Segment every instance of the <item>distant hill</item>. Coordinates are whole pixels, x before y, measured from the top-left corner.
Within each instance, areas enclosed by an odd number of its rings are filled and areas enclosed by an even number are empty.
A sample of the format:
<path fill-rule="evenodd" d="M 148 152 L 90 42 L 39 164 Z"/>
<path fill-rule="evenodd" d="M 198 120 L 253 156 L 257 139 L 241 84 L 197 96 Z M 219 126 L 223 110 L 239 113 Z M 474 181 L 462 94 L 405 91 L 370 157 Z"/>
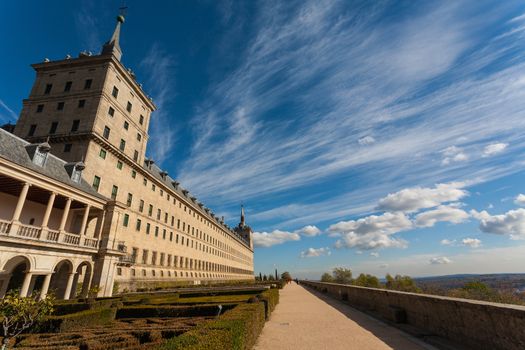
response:
<path fill-rule="evenodd" d="M 446 291 L 452 289 L 462 288 L 466 283 L 473 281 L 479 281 L 496 290 L 503 292 L 521 293 L 525 291 L 525 273 L 504 273 L 500 274 L 462 274 L 438 276 L 414 278 L 414 280 L 418 286 L 425 290 L 441 290 Z"/>

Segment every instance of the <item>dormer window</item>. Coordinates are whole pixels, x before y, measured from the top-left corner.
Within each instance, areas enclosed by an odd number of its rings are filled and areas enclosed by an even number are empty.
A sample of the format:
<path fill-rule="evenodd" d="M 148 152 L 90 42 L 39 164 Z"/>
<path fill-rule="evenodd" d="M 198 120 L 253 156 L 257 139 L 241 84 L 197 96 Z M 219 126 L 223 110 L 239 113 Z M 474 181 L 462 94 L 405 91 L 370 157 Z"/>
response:
<path fill-rule="evenodd" d="M 33 157 L 33 163 L 43 168 L 46 162 L 49 151 L 49 149 L 46 150 L 46 149 L 41 146 L 40 146 L 36 148 L 35 153 Z"/>
<path fill-rule="evenodd" d="M 85 164 L 82 162 L 78 162 L 74 163 L 66 163 L 65 168 L 73 182 L 80 183 L 82 178 L 82 172 L 85 168 Z M 96 186 L 96 189 L 98 189 L 98 185 L 100 181 L 100 178 L 98 178 L 98 182 Z M 93 187 L 95 187 L 95 183 L 94 181 Z M 95 179 L 97 178 L 95 175 Z"/>
<path fill-rule="evenodd" d="M 80 183 L 82 176 L 82 171 L 75 167 L 73 170 L 71 178 L 73 182 Z"/>

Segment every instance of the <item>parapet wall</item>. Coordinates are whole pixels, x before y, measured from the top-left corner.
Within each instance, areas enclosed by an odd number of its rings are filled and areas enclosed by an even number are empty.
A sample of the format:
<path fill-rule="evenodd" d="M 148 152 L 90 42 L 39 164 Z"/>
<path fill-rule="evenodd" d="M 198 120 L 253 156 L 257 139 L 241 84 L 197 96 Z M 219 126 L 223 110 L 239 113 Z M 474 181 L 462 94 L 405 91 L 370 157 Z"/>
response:
<path fill-rule="evenodd" d="M 521 350 L 525 349 L 525 307 L 521 306 L 486 302 L 463 299 L 362 287 L 310 281 L 301 281 L 302 284 L 308 286 L 342 300 L 346 301 L 355 308 L 378 315 L 392 322 L 408 324 L 420 330 L 425 334 L 436 335 L 475 349 L 490 349 Z"/>

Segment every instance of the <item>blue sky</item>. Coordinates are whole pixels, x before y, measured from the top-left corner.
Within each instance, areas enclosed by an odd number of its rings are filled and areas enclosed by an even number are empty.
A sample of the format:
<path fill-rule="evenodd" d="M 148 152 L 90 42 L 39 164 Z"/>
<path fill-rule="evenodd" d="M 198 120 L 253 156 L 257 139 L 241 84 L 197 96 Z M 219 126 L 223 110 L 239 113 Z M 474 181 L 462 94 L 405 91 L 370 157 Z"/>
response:
<path fill-rule="evenodd" d="M 122 33 L 123 64 L 133 69 L 159 107 L 152 120 L 148 154 L 231 225 L 238 223 L 239 203 L 245 203 L 248 223 L 255 229 L 255 272 L 269 273 L 276 267 L 301 277 L 316 278 L 338 265 L 381 276 L 388 272 L 419 276 L 458 273 L 524 272 L 525 260 L 525 130 L 525 4 L 520 1 L 455 1 L 423 2 L 401 1 L 305 1 L 189 1 L 127 2 L 128 10 Z M 120 1 L 92 1 L 0 2 L 0 122 L 15 121 L 35 76 L 28 64 L 89 50 L 98 53 L 114 28 L 114 18 Z"/>

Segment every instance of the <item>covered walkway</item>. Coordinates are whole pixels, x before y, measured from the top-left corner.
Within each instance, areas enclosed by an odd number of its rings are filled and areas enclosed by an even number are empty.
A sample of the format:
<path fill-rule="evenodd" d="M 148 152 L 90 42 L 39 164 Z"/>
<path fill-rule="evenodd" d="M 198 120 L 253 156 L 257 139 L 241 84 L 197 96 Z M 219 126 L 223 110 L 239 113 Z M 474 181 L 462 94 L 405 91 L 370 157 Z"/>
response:
<path fill-rule="evenodd" d="M 354 349 L 365 350 L 397 349 L 408 350 L 435 349 L 435 348 L 403 332 L 333 299 L 325 301 L 320 298 L 312 291 L 296 284 L 292 283 L 280 291 L 280 301 L 270 319 L 266 324 L 254 348 L 258 350 L 293 349 L 311 349 L 350 350 Z"/>

